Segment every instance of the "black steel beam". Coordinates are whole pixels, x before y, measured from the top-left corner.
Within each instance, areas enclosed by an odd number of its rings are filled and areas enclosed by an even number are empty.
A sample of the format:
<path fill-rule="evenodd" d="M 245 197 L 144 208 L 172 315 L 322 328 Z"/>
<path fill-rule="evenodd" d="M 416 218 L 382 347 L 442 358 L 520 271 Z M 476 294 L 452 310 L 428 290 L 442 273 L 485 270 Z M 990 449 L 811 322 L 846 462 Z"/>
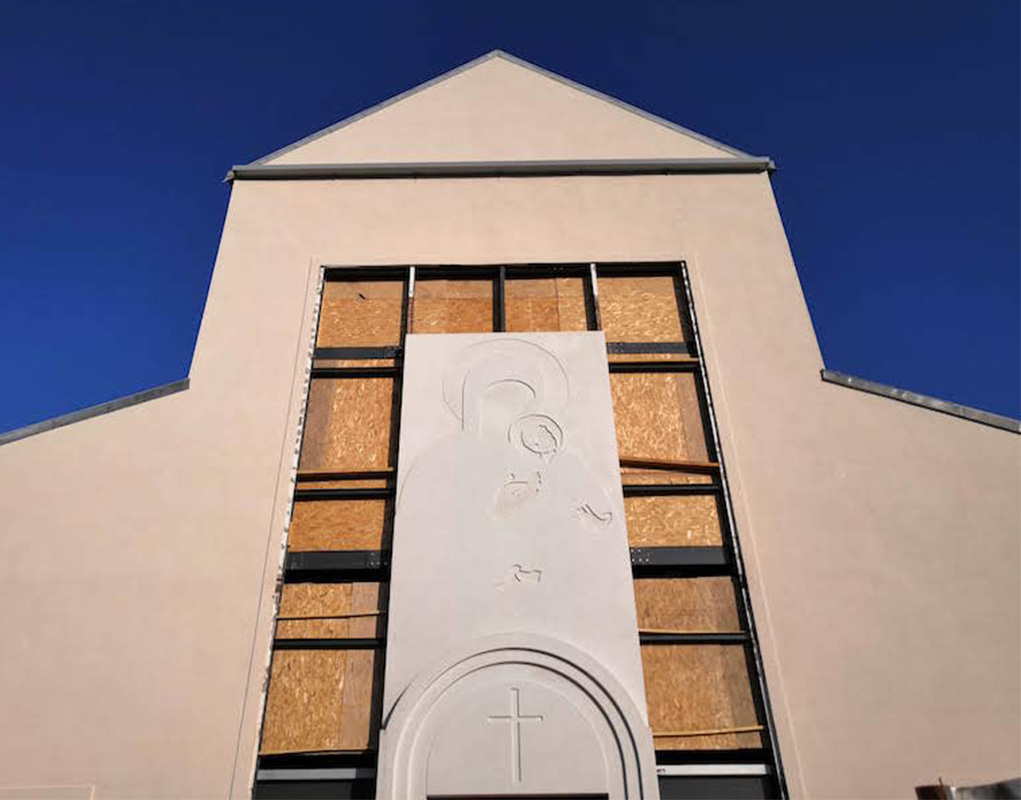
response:
<path fill-rule="evenodd" d="M 294 493 L 294 501 L 334 500 L 342 501 L 347 500 L 385 499 L 393 496 L 393 489 L 389 488 L 335 488 L 305 489 L 297 488 Z"/>
<path fill-rule="evenodd" d="M 726 550 L 722 547 L 652 547 L 648 548 L 630 548 L 632 568 L 655 568 L 714 569 L 729 569 L 730 563 Z"/>
<path fill-rule="evenodd" d="M 693 645 L 706 644 L 743 644 L 749 641 L 748 633 L 738 632 L 711 632 L 689 633 L 646 633 L 640 632 L 640 644 L 653 645 L 659 644 L 664 645 L 689 644 Z"/>
<path fill-rule="evenodd" d="M 607 365 L 610 373 L 640 373 L 659 372 L 674 373 L 687 372 L 698 373 L 700 369 L 700 362 L 694 359 L 689 361 L 612 361 Z"/>
<path fill-rule="evenodd" d="M 273 640 L 273 650 L 343 650 L 366 649 L 379 649 L 385 647 L 385 640 L 380 638 L 322 639 L 278 639 Z"/>
<path fill-rule="evenodd" d="M 284 580 L 288 583 L 311 582 L 333 583 L 354 580 L 387 580 L 391 554 L 387 551 L 316 551 L 314 552 L 290 552 L 286 554 Z"/>
<path fill-rule="evenodd" d="M 611 354 L 689 354 L 689 349 L 685 342 L 607 342 L 607 352 Z"/>
<path fill-rule="evenodd" d="M 404 279 L 408 271 L 408 266 L 392 267 L 370 267 L 354 266 L 346 267 L 325 265 L 325 280 L 333 282 L 352 281 L 360 282 L 367 281 L 396 281 Z"/>
<path fill-rule="evenodd" d="M 397 357 L 401 351 L 399 344 L 393 346 L 373 347 L 317 347 L 314 351 L 314 359 L 347 359 L 351 360 L 372 359 L 388 359 Z"/>
<path fill-rule="evenodd" d="M 396 366 L 382 366 L 378 367 L 361 367 L 339 368 L 314 367 L 311 371 L 312 379 L 321 378 L 346 379 L 365 378 L 393 378 L 398 376 L 398 370 Z"/>
<path fill-rule="evenodd" d="M 630 485 L 626 484 L 622 487 L 624 496 L 677 496 L 710 495 L 722 492 L 722 486 L 717 483 L 686 483 L 684 484 L 666 484 L 660 485 L 640 484 Z M 626 475 L 622 478 L 627 479 Z"/>

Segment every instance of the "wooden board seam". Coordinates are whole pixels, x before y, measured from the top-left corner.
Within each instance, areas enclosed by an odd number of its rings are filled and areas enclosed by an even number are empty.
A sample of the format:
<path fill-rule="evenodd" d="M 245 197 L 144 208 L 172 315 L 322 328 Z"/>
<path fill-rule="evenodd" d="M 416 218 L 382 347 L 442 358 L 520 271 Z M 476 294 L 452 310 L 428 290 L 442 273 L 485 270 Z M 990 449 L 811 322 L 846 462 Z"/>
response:
<path fill-rule="evenodd" d="M 387 612 L 380 610 L 374 611 L 350 613 L 335 615 L 313 616 L 281 616 L 277 617 L 278 621 L 324 620 L 335 619 L 347 619 L 382 616 Z"/>
<path fill-rule="evenodd" d="M 725 728 L 702 730 L 681 731 L 671 732 L 653 732 L 653 738 L 669 738 L 692 737 L 722 735 L 741 733 L 746 733 L 761 732 L 765 727 L 761 725 L 754 725 L 750 726 L 741 726 Z"/>

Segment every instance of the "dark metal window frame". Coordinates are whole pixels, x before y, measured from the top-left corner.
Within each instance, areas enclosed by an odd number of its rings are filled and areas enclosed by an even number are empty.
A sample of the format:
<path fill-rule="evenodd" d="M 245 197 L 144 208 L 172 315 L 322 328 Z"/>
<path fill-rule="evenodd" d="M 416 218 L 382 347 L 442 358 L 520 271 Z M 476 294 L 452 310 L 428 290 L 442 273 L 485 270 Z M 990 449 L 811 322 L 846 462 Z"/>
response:
<path fill-rule="evenodd" d="M 739 542 L 733 531 L 733 509 L 726 478 L 686 265 L 684 261 L 545 264 L 443 265 L 387 267 L 324 267 L 324 281 L 403 281 L 400 343 L 383 347 L 315 348 L 311 379 L 390 378 L 394 380 L 389 470 L 342 473 L 305 473 L 298 477 L 294 503 L 312 500 L 386 499 L 384 530 L 392 530 L 404 343 L 413 314 L 414 284 L 435 279 L 490 281 L 493 292 L 493 332 L 506 332 L 506 280 L 576 277 L 583 280 L 588 330 L 601 330 L 598 301 L 598 277 L 636 277 L 670 276 L 673 280 L 683 338 L 682 342 L 607 342 L 608 355 L 675 355 L 684 360 L 609 361 L 610 373 L 688 373 L 694 375 L 710 466 L 692 470 L 714 475 L 712 483 L 623 485 L 624 496 L 677 496 L 710 495 L 716 498 L 722 537 L 722 547 L 666 547 L 630 548 L 633 577 L 730 577 L 736 597 L 741 632 L 676 634 L 641 633 L 641 644 L 717 644 L 743 647 L 756 713 L 763 722 L 762 748 L 718 750 L 656 750 L 658 764 L 768 764 L 766 782 L 778 796 L 788 796 L 773 723 Z M 283 579 L 285 583 L 371 581 L 389 581 L 390 551 L 386 547 L 378 551 L 287 552 Z M 274 649 L 375 649 L 385 660 L 385 617 L 383 633 L 376 639 L 274 639 Z M 306 769 L 327 764 L 321 754 L 258 757 L 258 771 L 275 770 L 273 781 L 287 780 L 279 770 L 295 769 L 296 782 Z M 385 488 L 363 489 L 346 488 L 302 489 L 303 481 L 386 478 Z M 342 767 L 375 765 L 375 752 L 370 750 L 360 754 L 338 754 L 328 758 L 330 765 Z M 393 359 L 393 366 L 317 367 L 320 359 L 361 360 Z"/>

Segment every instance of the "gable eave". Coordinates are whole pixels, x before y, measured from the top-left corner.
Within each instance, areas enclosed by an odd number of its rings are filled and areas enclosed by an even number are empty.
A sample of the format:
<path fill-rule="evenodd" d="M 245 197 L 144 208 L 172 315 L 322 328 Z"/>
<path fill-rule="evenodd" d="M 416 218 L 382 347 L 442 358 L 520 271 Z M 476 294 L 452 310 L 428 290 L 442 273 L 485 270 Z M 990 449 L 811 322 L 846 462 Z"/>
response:
<path fill-rule="evenodd" d="M 509 62 L 635 115 L 680 134 L 687 136 L 728 153 L 736 158 L 751 159 L 756 157 L 613 97 L 560 75 L 499 49 L 494 49 L 485 54 L 341 120 L 251 162 L 247 166 L 265 165 L 272 160 L 343 128 L 494 58 L 501 58 Z"/>

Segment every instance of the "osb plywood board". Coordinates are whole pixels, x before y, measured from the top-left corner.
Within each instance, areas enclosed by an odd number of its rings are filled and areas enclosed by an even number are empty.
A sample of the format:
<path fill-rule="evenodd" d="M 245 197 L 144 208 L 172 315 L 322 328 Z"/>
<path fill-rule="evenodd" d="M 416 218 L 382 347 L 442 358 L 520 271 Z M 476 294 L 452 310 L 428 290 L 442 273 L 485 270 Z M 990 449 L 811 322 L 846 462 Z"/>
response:
<path fill-rule="evenodd" d="M 489 280 L 421 280 L 416 282 L 413 310 L 412 329 L 414 333 L 450 333 L 491 332 L 493 328 L 493 282 Z"/>
<path fill-rule="evenodd" d="M 506 328 L 508 332 L 587 331 L 584 285 L 582 278 L 537 278 L 533 279 L 508 279 L 505 283 L 505 304 Z"/>
<path fill-rule="evenodd" d="M 394 367 L 395 363 L 395 359 L 345 359 L 320 358 L 313 360 L 313 369 L 342 368 Z"/>
<path fill-rule="evenodd" d="M 261 754 L 338 749 L 345 675 L 348 651 L 330 650 L 282 650 L 274 653 L 260 750 Z"/>
<path fill-rule="evenodd" d="M 376 638 L 384 628 L 379 583 L 350 583 L 322 584 L 304 583 L 300 584 L 285 584 L 282 591 L 276 634 L 277 639 L 300 638 Z"/>
<path fill-rule="evenodd" d="M 715 496 L 682 496 L 625 497 L 625 513 L 630 547 L 647 547 L 722 546 L 722 536 Z"/>
<path fill-rule="evenodd" d="M 341 379 L 315 379 L 311 382 L 299 470 L 343 471 L 384 469 L 389 466 L 391 409 L 393 390 L 393 378 L 345 378 Z"/>
<path fill-rule="evenodd" d="M 399 344 L 404 288 L 402 281 L 367 281 L 363 282 L 327 281 L 324 286 L 317 342 L 317 347 L 387 346 Z"/>
<path fill-rule="evenodd" d="M 694 376 L 689 373 L 611 373 L 610 378 L 615 420 L 620 458 L 669 460 L 676 461 L 707 461 L 708 455 L 701 419 Z"/>
<path fill-rule="evenodd" d="M 344 693 L 337 750 L 359 750 L 374 746 L 378 724 L 373 724 L 376 710 L 373 704 L 375 687 L 380 684 L 377 678 L 380 659 L 376 658 L 376 652 L 372 650 L 348 651 L 347 665 L 345 671 L 345 682 L 347 689 Z"/>
<path fill-rule="evenodd" d="M 366 550 L 378 550 L 383 548 L 386 508 L 386 501 L 382 499 L 360 500 L 304 500 L 295 502 L 288 540 L 289 551 Z"/>
<path fill-rule="evenodd" d="M 727 577 L 702 577 L 694 578 L 635 579 L 634 588 L 638 625 L 641 630 L 671 632 L 735 632 L 740 630 L 735 593 L 731 579 Z"/>
<path fill-rule="evenodd" d="M 326 480 L 301 480 L 296 484 L 298 489 L 311 489 L 324 488 L 347 489 L 363 488 L 368 489 L 386 489 L 388 483 L 386 478 L 378 479 L 348 479 Z"/>
<path fill-rule="evenodd" d="M 282 650 L 274 652 L 260 754 L 350 750 L 363 750 L 374 745 L 377 724 L 374 692 L 378 681 L 377 658 L 374 650 Z"/>
<path fill-rule="evenodd" d="M 761 734 L 757 732 L 714 735 L 664 737 L 657 734 L 708 731 L 758 725 L 744 654 L 741 646 L 719 645 L 646 645 L 641 646 L 649 719 L 657 749 L 729 749 L 761 747 Z"/>
<path fill-rule="evenodd" d="M 600 318 L 607 342 L 680 342 L 683 338 L 673 280 L 671 276 L 649 276 L 645 277 L 598 277 Z"/>
<path fill-rule="evenodd" d="M 692 358 L 680 353 L 608 353 L 608 360 L 611 362 L 633 362 L 637 361 L 644 362 L 650 361 L 663 362 L 692 363 Z"/>
<path fill-rule="evenodd" d="M 686 472 L 681 470 L 648 469 L 629 467 L 622 467 L 621 472 L 623 485 L 671 485 L 692 483 L 697 484 L 708 484 L 713 482 L 713 475 L 705 473 Z"/>

